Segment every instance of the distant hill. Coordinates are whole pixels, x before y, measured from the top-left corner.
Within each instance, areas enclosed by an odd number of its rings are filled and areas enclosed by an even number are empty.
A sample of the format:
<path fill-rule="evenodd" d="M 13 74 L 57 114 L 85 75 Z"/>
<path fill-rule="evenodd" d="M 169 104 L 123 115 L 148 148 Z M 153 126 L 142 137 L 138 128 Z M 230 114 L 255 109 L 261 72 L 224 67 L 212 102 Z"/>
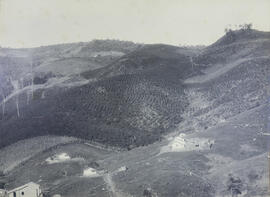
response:
<path fill-rule="evenodd" d="M 109 40 L 94 40 L 94 41 L 83 43 L 77 43 L 56 45 L 25 49 L 20 49 L 0 48 L 0 98 L 0 102 L 5 97 L 7 97 L 14 90 L 11 81 L 18 81 L 20 88 L 31 85 L 35 78 L 47 81 L 50 78 L 58 78 L 74 75 L 78 75 L 83 72 L 105 66 L 111 62 L 125 54 L 130 52 L 141 46 L 141 44 L 137 44 L 125 41 Z"/>
<path fill-rule="evenodd" d="M 94 77 L 105 78 L 114 76 L 118 75 L 129 74 L 133 74 L 148 73 L 157 76 L 157 75 L 161 78 L 167 79 L 171 79 L 171 77 L 175 77 L 182 80 L 198 73 L 198 68 L 192 64 L 190 57 L 194 54 L 188 49 L 184 49 L 179 47 L 167 45 L 157 44 L 153 45 L 146 45 L 136 50 L 121 57 L 107 66 L 92 72 L 91 71 L 84 73 L 84 76 L 89 77 L 87 76 Z M 176 76 L 170 76 L 174 74 Z"/>

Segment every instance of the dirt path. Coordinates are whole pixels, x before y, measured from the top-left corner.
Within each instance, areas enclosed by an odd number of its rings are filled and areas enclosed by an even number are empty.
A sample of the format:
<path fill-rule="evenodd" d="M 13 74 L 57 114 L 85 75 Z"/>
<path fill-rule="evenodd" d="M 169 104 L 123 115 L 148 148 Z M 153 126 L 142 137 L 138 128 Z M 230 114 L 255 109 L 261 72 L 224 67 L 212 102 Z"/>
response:
<path fill-rule="evenodd" d="M 107 184 L 107 188 L 110 193 L 109 192 L 110 197 L 123 197 L 119 195 L 118 196 L 118 191 L 117 193 L 115 185 L 112 179 L 112 177 L 110 173 L 108 173 L 104 175 L 103 178 L 106 184 Z"/>
<path fill-rule="evenodd" d="M 113 175 L 117 173 L 112 172 L 114 173 L 108 173 L 104 174 L 103 178 L 105 183 L 106 183 L 108 191 L 109 191 L 109 196 L 112 197 L 132 197 L 131 195 L 118 190 L 116 187 L 114 182 L 112 178 Z"/>

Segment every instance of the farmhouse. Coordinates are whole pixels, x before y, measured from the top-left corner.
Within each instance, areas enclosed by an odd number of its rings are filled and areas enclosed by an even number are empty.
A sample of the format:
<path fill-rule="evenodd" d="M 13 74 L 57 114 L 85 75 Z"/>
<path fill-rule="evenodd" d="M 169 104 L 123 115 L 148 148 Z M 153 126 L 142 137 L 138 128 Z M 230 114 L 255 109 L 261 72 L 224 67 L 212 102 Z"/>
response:
<path fill-rule="evenodd" d="M 6 190 L 2 189 L 0 189 L 0 197 L 8 197 L 8 192 Z"/>
<path fill-rule="evenodd" d="M 16 188 L 12 190 L 8 191 L 8 197 L 42 197 L 41 188 L 40 190 L 40 185 L 37 184 L 32 182 L 30 182 L 22 186 Z"/>

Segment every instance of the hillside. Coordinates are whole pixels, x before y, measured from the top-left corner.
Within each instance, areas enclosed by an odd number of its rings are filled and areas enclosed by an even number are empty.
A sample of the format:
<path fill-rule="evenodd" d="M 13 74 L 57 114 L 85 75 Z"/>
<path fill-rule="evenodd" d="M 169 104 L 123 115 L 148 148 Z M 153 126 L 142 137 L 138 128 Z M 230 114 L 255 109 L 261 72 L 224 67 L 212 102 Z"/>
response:
<path fill-rule="evenodd" d="M 196 196 L 205 197 L 224 196 L 267 197 L 268 176 L 267 155 L 270 147 L 268 126 L 269 112 L 268 93 L 270 69 L 270 33 L 250 29 L 229 32 L 212 45 L 199 50 L 160 44 L 146 45 L 113 42 L 103 41 L 53 46 L 38 49 L 6 50 L 2 58 L 16 69 L 16 73 L 12 73 L 13 81 L 0 76 L 4 87 L 10 87 L 5 93 L 5 100 L 1 104 L 3 111 L 0 117 L 0 159 L 0 166 L 6 175 L 7 188 L 13 188 L 31 181 L 38 182 L 49 197 L 59 193 L 65 197 L 81 196 L 148 197 Z M 31 50 L 35 50 L 36 58 L 41 62 L 32 68 L 36 73 L 34 83 L 27 83 L 22 87 L 13 83 L 29 68 L 25 56 Z M 23 155 L 15 159 L 9 153 L 16 155 L 21 148 Z M 0 71 L 8 72 L 3 62 Z"/>
<path fill-rule="evenodd" d="M 116 61 L 112 62 L 111 64 L 106 67 L 97 70 L 92 72 L 88 72 L 84 73 L 84 77 L 92 77 L 105 78 L 114 76 L 118 75 L 131 74 L 146 74 L 158 76 L 163 79 L 174 80 L 180 79 L 182 80 L 198 73 L 199 71 L 197 67 L 193 63 L 191 57 L 195 55 L 188 49 L 184 49 L 179 47 L 159 44 L 155 44 L 153 45 L 146 45 L 136 50 L 121 57 Z"/>
<path fill-rule="evenodd" d="M 15 89 L 13 84 L 14 82 L 18 83 L 18 88 L 22 89 L 24 87 L 36 84 L 35 82 L 38 81 L 43 83 L 47 82 L 50 78 L 59 80 L 67 78 L 73 78 L 72 76 L 77 75 L 88 70 L 99 68 L 104 66 L 125 54 L 131 52 L 142 45 L 130 42 L 111 40 L 95 40 L 87 43 L 78 43 L 47 46 L 37 48 L 25 49 L 20 49 L 0 48 L 0 78 L 1 82 L 0 91 L 1 96 L 0 101 L 9 96 Z M 75 67 L 77 69 L 71 69 Z"/>
<path fill-rule="evenodd" d="M 51 134 L 52 135 L 64 135 L 80 137 L 109 145 L 127 148 L 148 144 L 160 139 L 162 134 L 174 128 L 182 119 L 181 115 L 188 103 L 185 97 L 182 82 L 186 77 L 194 75 L 196 68 L 193 68 L 189 57 L 180 53 L 178 47 L 155 45 L 140 48 L 121 57 L 109 64 L 103 69 L 96 69 L 93 71 L 82 72 L 79 76 L 75 70 L 69 69 L 65 66 L 65 72 L 74 71 L 75 77 L 69 74 L 54 81 L 54 75 L 46 81 L 20 89 L 11 97 L 7 97 L 5 103 L 5 110 L 2 116 L 1 133 L 7 137 L 1 139 L 0 145 L 4 146 L 30 136 L 35 136 Z M 61 60 L 55 63 L 57 67 L 50 64 L 43 66 L 47 69 L 56 71 L 58 66 L 64 65 L 69 59 L 65 58 L 63 63 Z M 79 57 L 78 60 L 72 62 L 77 65 L 83 60 Z M 138 69 L 137 64 L 144 65 Z M 93 77 L 87 77 L 90 72 Z M 123 59 L 126 61 L 122 67 Z M 119 67 L 124 68 L 124 73 Z M 72 68 L 72 63 L 68 68 Z M 88 59 L 87 64 L 91 63 Z M 64 81 L 58 81 L 64 78 Z"/>

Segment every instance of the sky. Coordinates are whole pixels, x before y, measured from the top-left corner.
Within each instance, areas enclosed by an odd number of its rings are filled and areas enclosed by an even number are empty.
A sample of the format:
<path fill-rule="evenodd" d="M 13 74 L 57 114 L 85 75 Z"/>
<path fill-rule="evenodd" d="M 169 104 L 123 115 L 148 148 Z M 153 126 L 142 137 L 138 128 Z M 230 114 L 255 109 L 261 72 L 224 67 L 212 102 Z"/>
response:
<path fill-rule="evenodd" d="M 0 46 L 5 47 L 20 48 L 35 47 L 54 44 L 65 43 L 90 41 L 93 39 L 112 39 L 127 40 L 142 43 L 163 43 L 177 45 L 208 45 L 214 42 L 223 35 L 226 27 L 247 23 L 252 23 L 254 28 L 263 31 L 270 31 L 270 0 L 0 0 Z"/>

